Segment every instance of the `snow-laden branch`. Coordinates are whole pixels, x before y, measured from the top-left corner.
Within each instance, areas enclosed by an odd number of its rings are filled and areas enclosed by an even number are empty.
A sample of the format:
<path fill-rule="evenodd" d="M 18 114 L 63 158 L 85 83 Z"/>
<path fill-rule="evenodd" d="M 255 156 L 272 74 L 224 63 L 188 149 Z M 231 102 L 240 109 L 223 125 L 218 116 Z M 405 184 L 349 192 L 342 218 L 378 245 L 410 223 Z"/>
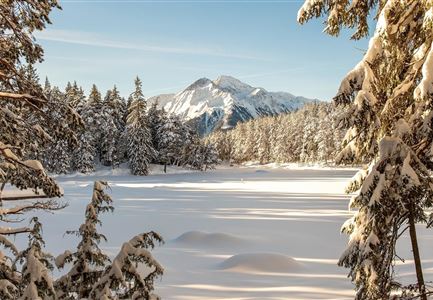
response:
<path fill-rule="evenodd" d="M 0 227 L 0 235 L 13 235 L 22 233 L 26 233 L 31 232 L 32 229 L 28 227 L 15 228 L 7 227 Z"/>

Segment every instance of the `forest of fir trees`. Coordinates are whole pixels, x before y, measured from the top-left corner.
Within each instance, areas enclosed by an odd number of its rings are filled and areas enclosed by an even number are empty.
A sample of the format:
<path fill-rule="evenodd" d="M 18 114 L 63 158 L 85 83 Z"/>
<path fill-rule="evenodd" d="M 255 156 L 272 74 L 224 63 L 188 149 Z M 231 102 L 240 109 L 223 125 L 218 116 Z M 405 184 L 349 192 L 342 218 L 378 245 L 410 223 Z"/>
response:
<path fill-rule="evenodd" d="M 195 130 L 175 115 L 169 115 L 162 109 L 158 109 L 158 103 L 153 103 L 148 107 L 147 102 L 143 94 L 141 80 L 137 77 L 135 81 L 135 89 L 126 101 L 120 95 L 116 85 L 103 96 L 94 84 L 87 98 L 82 88 L 75 83 L 68 83 L 64 91 L 52 86 L 47 78 L 45 82 L 44 92 L 47 96 L 50 105 L 47 111 L 54 119 L 62 120 L 66 112 L 64 108 L 66 104 L 71 107 L 78 113 L 84 123 L 84 128 L 77 133 L 78 144 L 73 146 L 60 136 L 51 136 L 51 141 L 37 151 L 35 158 L 41 161 L 48 171 L 58 174 L 65 174 L 73 172 L 89 173 L 94 171 L 98 165 L 109 166 L 116 169 L 123 163 L 128 163 L 133 175 L 148 175 L 151 163 L 164 165 L 166 170 L 167 165 L 181 166 L 199 170 L 205 170 L 211 168 L 218 162 L 215 149 L 211 144 L 200 139 Z M 34 69 L 30 66 L 27 71 L 29 77 L 37 83 L 38 79 Z"/>
<path fill-rule="evenodd" d="M 335 162 L 335 158 L 341 150 L 341 142 L 346 131 L 341 128 L 339 120 L 344 115 L 345 109 L 326 102 L 309 103 L 296 112 L 251 120 L 247 122 L 238 124 L 233 130 L 215 132 L 205 139 L 217 149 L 220 160 L 229 161 L 233 163 L 256 162 L 261 164 L 274 163 L 327 163 L 331 164 Z"/>

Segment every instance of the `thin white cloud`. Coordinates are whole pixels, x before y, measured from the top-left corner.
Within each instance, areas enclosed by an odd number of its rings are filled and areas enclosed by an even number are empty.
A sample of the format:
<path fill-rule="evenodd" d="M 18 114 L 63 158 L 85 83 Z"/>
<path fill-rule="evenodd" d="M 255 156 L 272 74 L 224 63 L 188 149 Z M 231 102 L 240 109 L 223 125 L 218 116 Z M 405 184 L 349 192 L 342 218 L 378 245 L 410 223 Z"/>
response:
<path fill-rule="evenodd" d="M 256 78 L 273 76 L 276 75 L 287 73 L 292 73 L 290 72 L 303 70 L 306 68 L 304 67 L 294 67 L 296 68 L 291 68 L 283 70 L 279 70 L 263 73 L 251 74 L 238 76 L 237 78 L 240 79 Z"/>
<path fill-rule="evenodd" d="M 130 42 L 118 41 L 106 38 L 98 34 L 86 32 L 82 32 L 66 30 L 48 29 L 38 33 L 34 36 L 40 40 L 51 41 L 97 47 L 117 49 L 136 50 L 149 52 L 173 54 L 198 55 L 231 58 L 253 60 L 263 60 L 259 58 L 249 55 L 228 53 L 214 49 L 193 47 L 185 48 L 173 46 L 162 46 L 148 45 L 138 42 Z"/>

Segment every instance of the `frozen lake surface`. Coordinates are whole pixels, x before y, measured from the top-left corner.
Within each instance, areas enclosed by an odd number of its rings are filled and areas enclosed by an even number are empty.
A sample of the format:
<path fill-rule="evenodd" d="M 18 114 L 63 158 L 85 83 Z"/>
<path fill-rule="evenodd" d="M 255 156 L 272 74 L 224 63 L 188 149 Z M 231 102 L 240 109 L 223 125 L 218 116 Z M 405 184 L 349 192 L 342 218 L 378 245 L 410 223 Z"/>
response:
<path fill-rule="evenodd" d="M 352 169 L 280 169 L 252 168 L 223 168 L 209 172 L 160 175 L 137 177 L 118 172 L 88 176 L 76 175 L 60 176 L 56 178 L 65 191 L 64 201 L 70 203 L 67 208 L 54 214 L 40 214 L 45 225 L 43 232 L 50 252 L 56 255 L 76 245 L 76 238 L 63 235 L 66 230 L 75 229 L 83 222 L 84 209 L 90 198 L 94 180 L 109 180 L 115 207 L 115 213 L 104 215 L 101 232 L 106 233 L 110 241 L 100 246 L 111 255 L 116 255 L 122 242 L 138 233 L 153 230 L 159 232 L 167 242 L 152 253 L 166 270 L 163 279 L 156 282 L 156 292 L 164 299 L 190 299 L 195 300 L 238 299 L 353 299 L 354 292 L 350 280 L 346 278 L 347 270 L 335 265 L 347 242 L 347 236 L 340 234 L 341 224 L 352 215 L 347 209 L 349 197 L 343 193 L 345 184 L 356 172 Z M 427 282 L 432 279 L 433 256 L 431 234 L 420 226 L 419 235 Z M 411 279 L 414 274 L 407 237 L 403 237 L 398 254 L 408 259 L 399 269 L 399 274 L 406 280 Z"/>

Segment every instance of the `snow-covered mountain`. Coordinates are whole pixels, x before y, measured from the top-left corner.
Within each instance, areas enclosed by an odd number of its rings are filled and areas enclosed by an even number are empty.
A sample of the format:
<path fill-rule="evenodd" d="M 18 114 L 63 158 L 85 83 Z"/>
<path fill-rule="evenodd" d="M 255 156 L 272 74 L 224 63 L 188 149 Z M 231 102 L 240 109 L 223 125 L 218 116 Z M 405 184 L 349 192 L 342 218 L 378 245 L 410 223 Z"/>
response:
<path fill-rule="evenodd" d="M 269 92 L 262 88 L 256 88 L 244 83 L 237 79 L 229 76 L 220 76 L 217 80 L 212 80 L 205 78 L 201 78 L 189 86 L 184 90 L 176 94 L 166 94 L 153 97 L 149 99 L 149 104 L 157 101 L 159 106 L 164 108 L 170 114 L 175 114 L 195 125 L 200 133 L 205 135 L 219 128 L 226 129 L 233 128 L 239 121 L 246 121 L 250 119 L 265 116 L 275 115 L 296 110 L 309 102 L 319 100 L 295 96 L 289 93 L 281 92 Z"/>

